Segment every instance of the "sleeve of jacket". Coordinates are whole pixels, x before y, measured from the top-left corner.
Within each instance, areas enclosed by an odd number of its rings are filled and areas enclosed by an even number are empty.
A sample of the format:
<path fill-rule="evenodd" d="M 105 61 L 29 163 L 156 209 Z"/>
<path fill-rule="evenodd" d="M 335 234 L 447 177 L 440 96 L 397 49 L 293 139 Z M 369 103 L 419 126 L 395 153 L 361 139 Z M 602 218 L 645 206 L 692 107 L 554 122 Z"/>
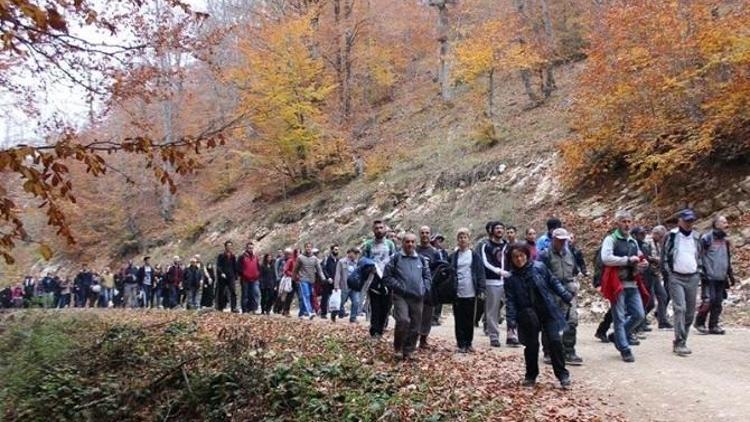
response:
<path fill-rule="evenodd" d="M 601 256 L 602 264 L 606 266 L 624 266 L 628 265 L 629 261 L 629 257 L 619 257 L 614 255 L 614 236 L 607 236 L 603 241 L 601 251 Z"/>
<path fill-rule="evenodd" d="M 504 287 L 505 296 L 506 300 L 506 317 L 508 321 L 508 326 L 512 328 L 517 326 L 517 314 L 516 287 L 516 277 L 510 276 L 506 281 Z"/>
<path fill-rule="evenodd" d="M 423 283 L 425 291 L 425 296 L 429 295 L 432 289 L 432 279 L 431 272 L 429 266 L 425 264 L 424 260 L 423 259 L 422 271 L 422 275 Z"/>
<path fill-rule="evenodd" d="M 399 284 L 395 277 L 395 273 L 394 260 L 390 260 L 386 265 L 383 271 L 383 275 L 382 279 L 385 286 L 395 291 L 400 292 L 400 289 L 397 288 Z"/>
<path fill-rule="evenodd" d="M 343 284 L 344 286 L 346 282 L 345 278 L 347 276 L 345 275 L 346 271 L 346 265 L 343 258 L 337 262 L 336 266 L 335 275 L 333 278 L 334 282 L 333 285 L 334 289 L 341 289 Z"/>
<path fill-rule="evenodd" d="M 481 259 L 478 254 L 474 253 L 472 269 L 476 277 L 477 283 L 477 295 L 485 293 L 486 289 L 486 275 L 482 264 Z"/>
<path fill-rule="evenodd" d="M 573 294 L 567 289 L 563 286 L 559 279 L 553 276 L 546 266 L 543 266 L 541 270 L 543 273 L 544 278 L 547 284 L 553 291 L 557 295 L 563 299 L 566 303 L 570 303 L 573 298 Z"/>

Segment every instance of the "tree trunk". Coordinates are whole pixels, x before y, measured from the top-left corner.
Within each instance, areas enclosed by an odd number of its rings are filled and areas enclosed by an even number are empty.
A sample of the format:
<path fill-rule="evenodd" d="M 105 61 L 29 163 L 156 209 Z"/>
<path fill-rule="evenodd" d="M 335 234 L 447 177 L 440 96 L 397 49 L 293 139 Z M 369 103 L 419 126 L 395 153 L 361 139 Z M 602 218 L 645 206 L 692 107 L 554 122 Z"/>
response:
<path fill-rule="evenodd" d="M 440 86 L 441 98 L 446 102 L 450 100 L 451 96 L 450 77 L 450 73 L 448 57 L 449 49 L 449 35 L 450 27 L 447 6 L 450 0 L 431 0 L 429 4 L 437 8 L 438 12 L 437 23 L 437 33 L 439 45 L 439 58 L 438 79 Z"/>
<path fill-rule="evenodd" d="M 486 115 L 491 121 L 494 117 L 494 69 L 490 69 L 488 73 L 487 101 L 487 108 Z"/>
<path fill-rule="evenodd" d="M 519 73 L 523 84 L 525 92 L 529 98 L 533 106 L 537 105 L 541 102 L 534 90 L 531 82 L 532 74 L 531 69 L 521 69 Z M 523 25 L 528 26 L 529 24 L 529 20 L 526 11 L 526 0 L 514 0 L 514 5 L 518 14 L 519 14 Z M 525 39 L 519 34 L 518 41 L 520 45 L 525 45 L 526 43 Z"/>
<path fill-rule="evenodd" d="M 547 63 L 544 70 L 545 75 L 543 89 L 544 98 L 548 98 L 557 87 L 553 71 L 554 52 L 556 48 L 555 43 L 555 38 L 553 29 L 551 16 L 548 5 L 547 0 L 540 0 L 541 4 L 543 21 L 544 25 L 545 37 L 547 44 Z"/>

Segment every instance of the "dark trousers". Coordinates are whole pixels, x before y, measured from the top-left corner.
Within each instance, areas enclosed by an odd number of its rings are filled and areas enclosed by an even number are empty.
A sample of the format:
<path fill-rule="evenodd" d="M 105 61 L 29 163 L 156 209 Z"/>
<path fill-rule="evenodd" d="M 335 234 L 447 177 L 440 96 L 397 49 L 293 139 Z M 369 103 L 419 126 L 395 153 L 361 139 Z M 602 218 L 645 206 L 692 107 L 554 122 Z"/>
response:
<path fill-rule="evenodd" d="M 237 311 L 237 295 L 235 290 L 234 281 L 220 278 L 217 284 L 217 310 L 222 311 L 226 308 L 227 302 L 227 294 L 228 292 L 231 307 L 232 311 Z"/>
<path fill-rule="evenodd" d="M 524 354 L 526 369 L 525 379 L 536 379 L 539 374 L 538 356 L 539 354 L 539 335 L 541 334 L 547 344 L 555 376 L 560 380 L 568 378 L 569 374 L 565 365 L 562 341 L 553 321 L 540 321 L 532 308 L 518 310 L 518 330 L 520 342 L 525 346 Z"/>
<path fill-rule="evenodd" d="M 165 288 L 165 292 L 166 298 L 165 296 L 164 303 L 165 301 L 164 307 L 170 309 L 174 308 L 178 305 L 179 301 L 179 294 L 177 286 L 173 285 L 167 285 Z"/>
<path fill-rule="evenodd" d="M 455 325 L 455 334 L 458 348 L 467 348 L 472 346 L 474 330 L 474 322 L 475 298 L 457 298 L 453 305 L 453 310 Z"/>
<path fill-rule="evenodd" d="M 389 313 L 392 306 L 391 295 L 387 294 L 380 294 L 368 291 L 370 306 L 370 336 L 382 336 L 384 332 Z"/>
<path fill-rule="evenodd" d="M 485 304 L 485 300 L 483 299 L 477 299 L 477 304 L 476 309 L 474 315 L 474 326 L 477 327 L 479 326 L 479 322 L 481 321 L 484 314 Z"/>
<path fill-rule="evenodd" d="M 696 326 L 705 326 L 707 317 L 708 319 L 709 328 L 716 328 L 719 324 L 719 319 L 723 308 L 722 303 L 726 293 L 725 286 L 725 281 L 713 280 L 710 280 L 701 282 L 701 304 L 697 311 L 696 322 Z"/>
<path fill-rule="evenodd" d="M 320 313 L 324 318 L 328 312 L 328 303 L 330 298 L 333 291 L 333 285 L 324 281 L 320 289 L 321 293 Z"/>
<path fill-rule="evenodd" d="M 667 311 L 667 306 L 669 299 L 669 297 L 664 285 L 660 278 L 654 277 L 653 289 L 651 292 L 652 298 L 656 298 L 656 317 L 659 324 L 664 324 L 669 322 Z"/>
<path fill-rule="evenodd" d="M 404 357 L 410 355 L 416 348 L 416 344 L 422 322 L 423 299 L 408 298 L 394 293 L 392 299 L 393 303 L 394 315 L 396 322 L 394 333 L 394 351 L 403 353 Z"/>
<path fill-rule="evenodd" d="M 439 305 L 434 306 L 433 310 L 432 319 L 432 323 L 435 324 L 439 324 L 443 306 L 442 304 L 437 304 Z"/>
<path fill-rule="evenodd" d="M 270 314 L 272 306 L 274 302 L 274 288 L 261 288 L 261 309 L 262 313 L 266 314 Z"/>
<path fill-rule="evenodd" d="M 597 329 L 597 334 L 602 334 L 606 335 L 608 331 L 611 327 L 613 322 L 613 318 L 612 315 L 611 310 L 612 309 L 608 310 L 603 319 L 599 325 Z"/>
<path fill-rule="evenodd" d="M 202 288 L 201 297 L 201 307 L 207 308 L 213 306 L 214 298 L 214 286 L 211 284 L 207 284 Z"/>

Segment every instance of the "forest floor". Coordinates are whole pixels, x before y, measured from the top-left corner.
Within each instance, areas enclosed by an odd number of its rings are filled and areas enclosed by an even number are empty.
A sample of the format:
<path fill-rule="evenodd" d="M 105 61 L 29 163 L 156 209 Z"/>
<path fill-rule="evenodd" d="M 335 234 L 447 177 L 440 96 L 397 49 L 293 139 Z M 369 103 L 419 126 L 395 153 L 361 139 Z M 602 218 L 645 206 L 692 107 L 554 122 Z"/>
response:
<path fill-rule="evenodd" d="M 578 353 L 584 360 L 584 366 L 569 368 L 574 383 L 598 394 L 604 404 L 633 421 L 746 421 L 750 412 L 750 405 L 746 393 L 750 388 L 750 331 L 746 328 L 727 327 L 727 334 L 723 336 L 702 335 L 691 329 L 688 344 L 694 352 L 690 357 L 682 358 L 673 354 L 671 348 L 673 334 L 671 330 L 655 330 L 648 334 L 648 338 L 633 348 L 637 361 L 632 364 L 624 363 L 612 344 L 604 344 L 592 336 L 597 328 L 595 324 L 584 324 L 578 328 Z M 453 346 L 453 318 L 448 316 L 440 327 L 433 327 L 433 336 L 443 340 L 442 345 Z M 478 329 L 475 334 L 474 347 L 479 350 L 489 350 L 489 340 Z M 494 350 L 501 355 L 522 354 L 523 349 L 502 347 Z M 550 366 L 541 374 L 545 380 L 554 381 Z"/>

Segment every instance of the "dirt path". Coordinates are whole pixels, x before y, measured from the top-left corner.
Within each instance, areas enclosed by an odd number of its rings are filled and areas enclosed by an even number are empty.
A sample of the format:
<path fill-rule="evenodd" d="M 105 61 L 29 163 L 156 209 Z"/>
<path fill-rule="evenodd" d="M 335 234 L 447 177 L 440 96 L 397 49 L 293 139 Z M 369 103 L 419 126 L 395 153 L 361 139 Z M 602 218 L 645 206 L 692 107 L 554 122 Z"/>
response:
<path fill-rule="evenodd" d="M 570 368 L 574 383 L 583 383 L 585 387 L 599 393 L 605 400 L 633 421 L 747 421 L 750 417 L 750 343 L 750 330 L 741 328 L 729 328 L 725 336 L 711 336 L 699 335 L 692 329 L 689 344 L 693 351 L 691 357 L 681 358 L 671 353 L 672 331 L 654 331 L 638 346 L 634 347 L 636 361 L 633 365 L 622 362 L 612 344 L 602 344 L 592 336 L 596 326 L 588 324 L 578 328 L 578 354 L 584 358 L 584 366 Z M 433 327 L 433 334 L 447 341 L 453 342 L 453 318 L 449 316 L 441 327 Z M 478 330 L 475 336 L 475 348 L 489 348 L 489 340 Z M 498 354 L 522 353 L 522 348 L 512 349 L 504 347 L 496 350 Z"/>

